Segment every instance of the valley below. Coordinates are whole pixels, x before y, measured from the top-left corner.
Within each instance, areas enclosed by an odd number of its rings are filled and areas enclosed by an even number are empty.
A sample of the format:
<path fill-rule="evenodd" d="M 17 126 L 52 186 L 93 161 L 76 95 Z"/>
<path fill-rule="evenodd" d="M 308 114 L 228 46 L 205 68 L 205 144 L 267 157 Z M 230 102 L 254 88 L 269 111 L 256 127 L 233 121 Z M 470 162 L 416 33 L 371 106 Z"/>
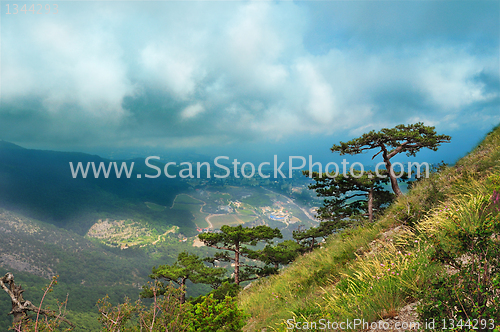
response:
<path fill-rule="evenodd" d="M 0 147 L 0 179 L 10 179 L 0 190 L 0 275 L 10 271 L 25 290 L 26 298 L 33 302 L 41 301 L 43 290 L 53 276 L 58 276 L 59 283 L 46 303 L 52 305 L 68 297 L 68 318 L 78 323 L 75 331 L 98 331 L 96 301 L 108 295 L 113 303 L 123 302 L 125 296 L 136 300 L 144 284 L 148 283 L 152 267 L 174 262 L 180 252 L 187 251 L 206 257 L 213 253 L 214 249 L 204 246 L 197 236 L 205 232 L 217 232 L 222 225 L 242 225 L 246 227 L 265 225 L 280 229 L 286 239 L 290 239 L 293 231 L 300 225 L 308 227 L 318 224 L 310 214 L 314 207 L 304 199 L 308 183 L 301 179 L 295 182 L 245 184 L 236 182 L 221 185 L 202 181 L 160 181 L 145 183 L 138 180 L 106 179 L 72 179 L 67 173 L 61 172 L 62 164 L 74 157 L 70 154 L 23 149 L 12 145 Z M 30 171 L 32 180 L 26 181 L 24 173 L 16 172 L 26 159 L 45 166 Z M 201 283 L 188 286 L 188 296 L 196 296 L 207 293 L 211 288 Z M 3 314 L 0 318 L 0 330 L 7 330 L 12 319 Z M 0 305 L 0 312 L 9 313 L 10 302 L 3 296 Z M 80 158 L 96 159 L 96 156 L 84 156 Z M 317 206 L 321 202 L 312 200 Z M 296 201 L 302 197 L 302 204 Z"/>

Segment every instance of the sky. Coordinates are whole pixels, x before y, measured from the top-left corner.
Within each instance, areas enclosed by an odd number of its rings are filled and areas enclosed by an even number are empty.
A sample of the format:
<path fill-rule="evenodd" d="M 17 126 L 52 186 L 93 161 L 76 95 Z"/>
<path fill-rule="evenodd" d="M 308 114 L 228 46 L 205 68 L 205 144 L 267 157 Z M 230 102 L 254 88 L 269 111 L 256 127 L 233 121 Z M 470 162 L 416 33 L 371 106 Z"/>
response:
<path fill-rule="evenodd" d="M 2 1 L 1 25 L 1 73 L 0 138 L 29 148 L 90 152 L 113 156 L 187 152 L 213 156 L 225 155 L 242 160 L 270 160 L 274 154 L 287 158 L 290 154 L 321 159 L 333 158 L 329 148 L 341 141 L 347 141 L 371 130 L 418 122 L 435 127 L 438 133 L 452 135 L 452 142 L 442 146 L 438 152 L 421 152 L 418 157 L 434 162 L 442 160 L 453 162 L 474 147 L 500 120 L 500 81 L 499 77 L 500 1 L 105 1 L 61 1 L 42 8 L 33 3 L 35 12 L 15 12 L 14 2 Z"/>

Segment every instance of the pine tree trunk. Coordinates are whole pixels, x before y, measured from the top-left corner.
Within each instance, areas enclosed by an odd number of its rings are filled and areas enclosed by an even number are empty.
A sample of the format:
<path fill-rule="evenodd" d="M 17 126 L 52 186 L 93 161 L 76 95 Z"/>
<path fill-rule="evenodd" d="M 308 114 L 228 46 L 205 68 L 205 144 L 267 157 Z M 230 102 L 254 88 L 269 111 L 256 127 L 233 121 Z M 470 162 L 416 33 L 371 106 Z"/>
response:
<path fill-rule="evenodd" d="M 185 284 L 186 282 L 186 278 L 182 278 L 181 281 L 181 289 L 182 291 L 180 300 L 181 304 L 184 304 L 186 300 L 186 288 Z"/>
<path fill-rule="evenodd" d="M 240 282 L 239 277 L 240 258 L 239 255 L 239 245 L 236 245 L 235 248 L 235 284 L 238 285 L 239 285 Z"/>
<path fill-rule="evenodd" d="M 372 222 L 373 220 L 373 187 L 371 187 L 369 192 L 368 195 L 368 210 L 369 222 Z"/>
<path fill-rule="evenodd" d="M 383 154 L 384 162 L 386 166 L 387 171 L 388 171 L 392 189 L 393 191 L 398 197 L 402 195 L 402 193 L 400 189 L 392 167 L 392 165 L 389 159 L 388 159 L 386 151 L 384 151 Z"/>

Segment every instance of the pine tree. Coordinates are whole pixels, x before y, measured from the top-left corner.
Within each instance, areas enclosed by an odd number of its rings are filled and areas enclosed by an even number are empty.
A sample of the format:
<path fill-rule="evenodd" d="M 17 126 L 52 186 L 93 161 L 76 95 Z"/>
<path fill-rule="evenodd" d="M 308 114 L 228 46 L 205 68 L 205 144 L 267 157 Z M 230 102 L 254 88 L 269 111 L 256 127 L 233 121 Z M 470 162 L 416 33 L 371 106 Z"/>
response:
<path fill-rule="evenodd" d="M 179 253 L 177 261 L 172 265 L 161 265 L 157 268 L 153 267 L 150 278 L 155 279 L 164 279 L 172 282 L 178 285 L 182 291 L 181 303 L 185 303 L 186 281 L 189 280 L 194 283 L 216 284 L 220 282 L 219 278 L 223 276 L 225 272 L 225 268 L 218 268 L 206 266 L 203 260 L 195 254 L 191 254 L 186 252 Z M 151 297 L 154 295 L 150 293 L 150 288 L 145 288 L 141 294 L 142 297 Z"/>
<path fill-rule="evenodd" d="M 247 257 L 254 251 L 246 246 L 253 246 L 262 241 L 269 243 L 273 238 L 282 238 L 282 235 L 278 228 L 273 229 L 267 226 L 258 226 L 250 228 L 240 225 L 232 227 L 233 226 L 223 225 L 220 233 L 205 233 L 198 235 L 199 239 L 208 246 L 225 251 L 225 252 L 216 254 L 213 260 L 225 261 L 233 263 L 235 267 L 234 275 L 236 284 L 239 285 L 240 282 L 254 279 L 257 277 L 251 277 L 262 269 L 257 266 L 252 266 L 241 263 L 241 257 Z M 242 267 L 246 268 L 243 270 L 239 269 Z"/>
<path fill-rule="evenodd" d="M 394 195 L 387 191 L 384 186 L 390 181 L 386 175 L 388 172 L 384 170 L 379 173 L 382 177 L 377 176 L 373 171 L 362 172 L 354 169 L 351 174 L 330 174 L 314 172 L 311 175 L 308 171 L 304 171 L 304 175 L 314 178 L 315 183 L 310 185 L 309 188 L 316 191 L 317 196 L 326 197 L 322 207 L 318 209 L 318 219 L 329 222 L 330 226 L 338 229 L 344 227 L 349 223 L 348 218 L 358 214 L 368 216 L 369 222 L 373 221 L 374 214 L 392 201 Z M 405 172 L 399 180 L 406 180 L 407 176 Z"/>
<path fill-rule="evenodd" d="M 377 132 L 374 130 L 364 134 L 360 137 L 347 142 L 341 142 L 331 148 L 332 152 L 339 152 L 341 156 L 347 154 L 352 155 L 359 154 L 365 151 L 375 149 L 380 149 L 372 158 L 372 159 L 381 153 L 387 170 L 393 191 L 398 196 L 402 195 L 395 176 L 390 159 L 400 153 L 405 153 L 409 156 L 415 156 L 421 149 L 426 148 L 436 151 L 441 143 L 449 143 L 452 137 L 445 135 L 437 135 L 434 127 L 426 126 L 421 122 L 415 124 L 405 125 L 401 124 L 393 128 L 384 128 Z"/>

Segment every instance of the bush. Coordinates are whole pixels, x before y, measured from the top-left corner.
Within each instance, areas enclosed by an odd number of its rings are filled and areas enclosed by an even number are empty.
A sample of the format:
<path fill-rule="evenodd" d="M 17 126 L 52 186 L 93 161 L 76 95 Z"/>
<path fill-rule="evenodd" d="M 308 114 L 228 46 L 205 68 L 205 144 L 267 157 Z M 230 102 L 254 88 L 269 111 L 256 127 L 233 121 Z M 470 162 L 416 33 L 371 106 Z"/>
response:
<path fill-rule="evenodd" d="M 435 319 L 436 327 L 449 329 L 451 320 L 455 323 L 462 322 L 461 329 L 466 327 L 471 329 L 476 328 L 480 331 L 492 330 L 500 320 L 500 195 L 495 189 L 492 194 L 488 195 L 475 194 L 458 198 L 449 205 L 438 211 L 435 217 L 439 222 L 437 228 L 440 231 L 431 235 L 435 250 L 433 259 L 444 264 L 448 269 L 447 273 L 438 275 L 428 288 L 421 293 L 422 304 L 419 309 L 421 320 Z"/>
<path fill-rule="evenodd" d="M 139 299 L 133 305 L 127 297 L 124 303 L 113 307 L 109 302 L 107 296 L 99 301 L 97 304 L 101 316 L 99 320 L 105 332 L 128 332 L 143 331 L 143 329 L 150 331 L 177 331 L 175 332 L 189 331 L 190 322 L 192 317 L 190 303 L 182 304 L 180 300 L 182 291 L 170 285 L 163 288 L 164 292 L 162 296 L 156 296 L 158 289 L 158 285 L 151 285 L 152 291 L 154 295 L 152 305 L 148 307 L 144 306 Z"/>
<path fill-rule="evenodd" d="M 181 303 L 182 290 L 174 288 L 172 285 L 162 286 L 162 296 L 157 296 L 160 284 L 150 285 L 150 290 L 153 295 L 153 302 L 151 306 L 144 306 L 140 300 L 132 304 L 128 298 L 124 303 L 113 307 L 109 302 L 107 297 L 100 300 L 97 305 L 101 316 L 99 320 L 105 332 L 124 332 L 149 331 L 162 332 L 166 331 L 185 332 L 239 332 L 245 324 L 246 315 L 238 309 L 236 299 L 226 295 L 222 300 L 217 300 L 212 293 L 198 299 L 199 303 L 193 305 L 189 302 Z M 223 288 L 228 292 L 235 292 L 234 288 L 227 285 Z"/>
<path fill-rule="evenodd" d="M 236 299 L 226 296 L 224 300 L 218 301 L 214 298 L 213 294 L 210 294 L 204 298 L 203 302 L 196 304 L 194 307 L 193 313 L 194 313 L 190 331 L 195 332 L 240 332 L 246 323 L 246 316 L 243 311 L 238 309 Z"/>

